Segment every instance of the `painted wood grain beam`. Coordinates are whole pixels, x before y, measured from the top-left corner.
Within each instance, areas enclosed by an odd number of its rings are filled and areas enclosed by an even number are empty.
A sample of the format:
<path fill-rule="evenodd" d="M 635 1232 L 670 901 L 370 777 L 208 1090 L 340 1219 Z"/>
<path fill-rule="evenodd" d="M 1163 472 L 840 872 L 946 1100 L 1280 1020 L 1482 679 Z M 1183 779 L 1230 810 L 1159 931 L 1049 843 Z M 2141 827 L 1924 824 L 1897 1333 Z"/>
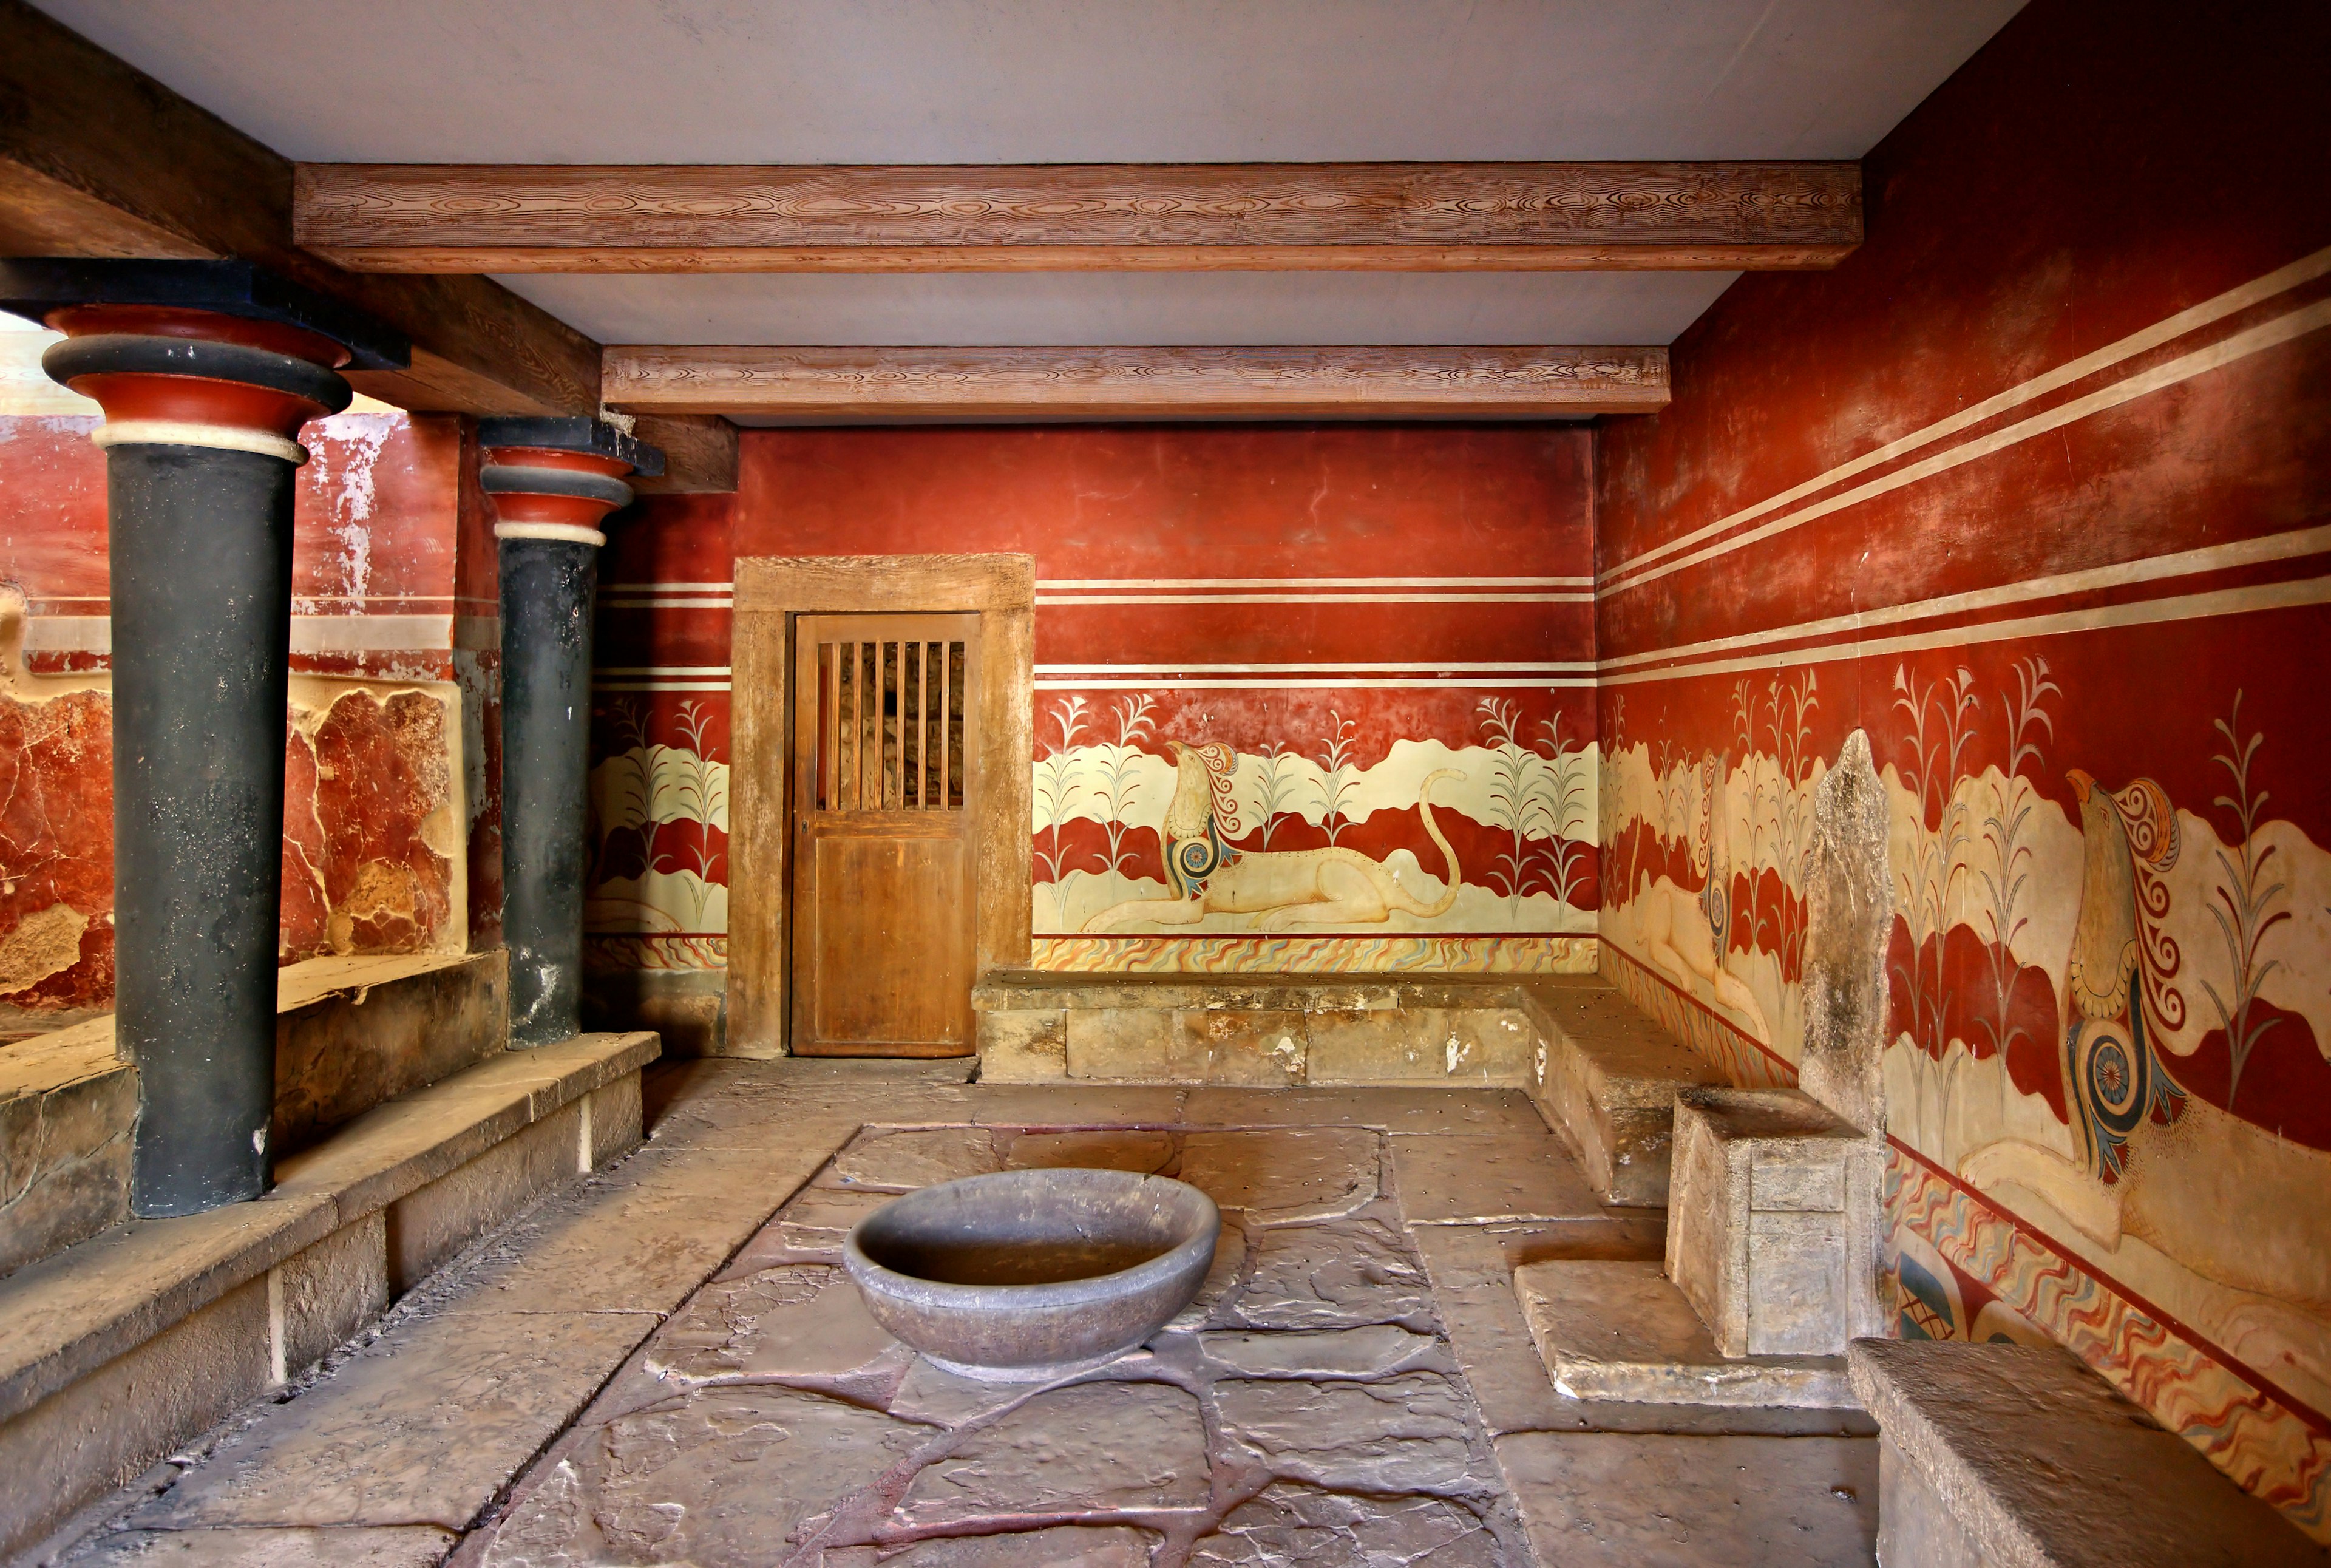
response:
<path fill-rule="evenodd" d="M 825 422 L 857 419 L 1486 418 L 1573 417 L 1657 410 L 1670 401 L 1667 351 L 1660 347 L 829 347 L 611 346 L 605 353 L 602 396 L 608 407 L 644 414 L 724 414 L 741 419 Z"/>
<path fill-rule="evenodd" d="M 0 0 L 0 252 L 14 255 L 248 259 L 366 311 L 407 336 L 414 346 L 410 370 L 353 373 L 348 379 L 368 394 L 408 409 L 488 413 L 589 413 L 596 409 L 598 345 L 487 278 L 387 277 L 351 273 L 298 248 L 292 226 L 292 163 L 19 0 Z"/>
<path fill-rule="evenodd" d="M 1262 270 L 1518 271 L 1793 269 L 1832 267 L 1862 240 L 1860 166 L 1849 162 L 934 166 L 447 166 L 300 165 L 294 204 L 299 242 L 351 269 L 393 272 L 592 272 Z"/>

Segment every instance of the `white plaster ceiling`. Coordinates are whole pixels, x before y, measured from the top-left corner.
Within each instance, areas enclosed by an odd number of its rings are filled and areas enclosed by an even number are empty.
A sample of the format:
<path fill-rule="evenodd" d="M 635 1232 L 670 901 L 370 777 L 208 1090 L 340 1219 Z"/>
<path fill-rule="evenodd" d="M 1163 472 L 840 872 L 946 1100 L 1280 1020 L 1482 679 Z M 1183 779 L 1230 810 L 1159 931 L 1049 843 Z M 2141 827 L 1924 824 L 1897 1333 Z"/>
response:
<path fill-rule="evenodd" d="M 2022 0 L 34 0 L 39 7 L 289 157 L 305 161 L 926 163 L 1581 159 L 1839 158 L 1862 155 L 2015 12 Z M 504 281 L 602 341 L 823 343 L 1666 343 L 1727 284 L 1730 274 L 1121 274 L 525 277 Z"/>

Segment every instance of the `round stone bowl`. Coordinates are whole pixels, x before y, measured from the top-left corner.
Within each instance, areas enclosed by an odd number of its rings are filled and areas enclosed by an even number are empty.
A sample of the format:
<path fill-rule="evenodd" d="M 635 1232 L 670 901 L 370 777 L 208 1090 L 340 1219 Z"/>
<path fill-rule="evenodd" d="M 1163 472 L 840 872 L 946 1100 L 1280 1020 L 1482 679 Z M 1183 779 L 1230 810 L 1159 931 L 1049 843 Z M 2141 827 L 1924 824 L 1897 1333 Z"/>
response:
<path fill-rule="evenodd" d="M 899 1197 L 861 1218 L 846 1239 L 843 1262 L 872 1316 L 889 1332 L 946 1370 L 987 1381 L 1035 1381 L 1094 1365 L 1146 1340 L 1195 1297 L 1212 1263 L 1222 1223 L 1214 1202 L 1195 1188 L 1166 1178 L 1100 1169 L 1067 1168 L 1004 1172 L 949 1182 Z"/>

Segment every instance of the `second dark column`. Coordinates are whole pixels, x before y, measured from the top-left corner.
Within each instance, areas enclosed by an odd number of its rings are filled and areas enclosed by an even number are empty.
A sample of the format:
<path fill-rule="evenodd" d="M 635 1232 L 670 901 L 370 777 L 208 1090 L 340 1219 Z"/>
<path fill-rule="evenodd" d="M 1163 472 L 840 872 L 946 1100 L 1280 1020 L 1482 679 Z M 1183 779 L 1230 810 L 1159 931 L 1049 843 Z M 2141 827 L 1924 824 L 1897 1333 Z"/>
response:
<path fill-rule="evenodd" d="M 623 476 L 661 474 L 661 454 L 600 421 L 580 418 L 515 418 L 481 421 L 480 434 L 488 457 L 480 480 L 497 514 L 502 655 L 501 694 L 504 935 L 509 955 L 511 1045 L 538 1047 L 580 1032 L 584 887 L 587 863 L 587 780 L 593 623 L 601 519 L 633 498 Z"/>

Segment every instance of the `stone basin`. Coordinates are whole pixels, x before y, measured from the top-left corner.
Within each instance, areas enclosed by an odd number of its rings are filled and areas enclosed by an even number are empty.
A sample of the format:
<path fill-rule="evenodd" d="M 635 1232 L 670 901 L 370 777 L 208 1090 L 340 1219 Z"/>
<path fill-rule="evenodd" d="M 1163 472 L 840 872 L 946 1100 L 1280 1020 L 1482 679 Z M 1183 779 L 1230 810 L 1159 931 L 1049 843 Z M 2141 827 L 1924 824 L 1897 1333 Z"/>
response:
<path fill-rule="evenodd" d="M 861 1219 L 844 1242 L 844 1264 L 877 1323 L 945 1370 L 987 1380 L 1035 1381 L 1098 1364 L 1150 1337 L 1196 1295 L 1212 1263 L 1222 1223 L 1215 1203 L 1198 1189 L 1167 1178 L 1101 1169 L 1056 1168 L 984 1174 L 932 1186 L 894 1200 Z"/>

